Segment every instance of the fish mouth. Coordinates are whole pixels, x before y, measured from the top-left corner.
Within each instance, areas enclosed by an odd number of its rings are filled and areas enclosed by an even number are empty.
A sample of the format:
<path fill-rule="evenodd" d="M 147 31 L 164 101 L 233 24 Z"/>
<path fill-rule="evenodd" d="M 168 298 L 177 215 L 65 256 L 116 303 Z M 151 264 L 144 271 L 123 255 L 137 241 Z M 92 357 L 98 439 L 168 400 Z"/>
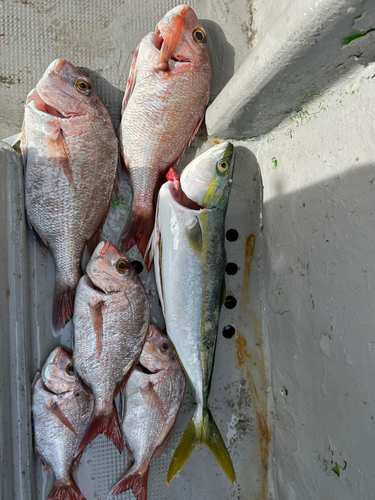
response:
<path fill-rule="evenodd" d="M 89 287 L 98 292 L 107 294 L 107 292 L 94 283 L 91 278 L 87 275 L 86 274 L 87 279 L 87 283 Z"/>
<path fill-rule="evenodd" d="M 174 63 L 189 64 L 191 61 L 181 57 L 176 51 L 178 45 L 180 41 L 183 29 L 183 17 L 179 16 L 169 31 L 167 31 L 164 36 L 158 24 L 155 29 L 155 32 L 151 34 L 150 41 L 153 46 L 157 49 L 160 54 L 159 57 L 159 62 L 155 69 L 164 72 L 169 70 L 169 64 L 172 60 Z"/>
<path fill-rule="evenodd" d="M 31 104 L 34 109 L 43 114 L 62 119 L 69 119 L 78 115 L 74 113 L 65 113 L 48 102 L 48 89 L 49 85 L 46 86 L 45 82 L 52 78 L 54 73 L 59 74 L 67 63 L 66 60 L 55 59 L 47 68 L 42 78 L 38 83 L 35 89 L 33 89 L 27 97 L 26 104 Z M 45 93 L 46 97 L 42 97 Z"/>
<path fill-rule="evenodd" d="M 43 380 L 42 379 L 41 386 L 42 384 L 42 389 L 48 393 L 53 394 L 51 395 L 56 395 L 58 394 L 47 387 Z"/>
<path fill-rule="evenodd" d="M 135 368 L 136 371 L 149 375 L 151 375 L 159 372 L 162 369 L 157 369 L 153 371 L 149 369 L 140 362 L 142 361 L 139 360 Z M 146 356 L 141 356 L 144 358 L 149 359 L 153 359 Z"/>
<path fill-rule="evenodd" d="M 33 104 L 33 107 L 38 111 L 44 114 L 55 117 L 63 119 L 68 119 L 72 116 L 63 114 L 55 108 L 47 103 L 43 99 L 35 88 L 27 97 L 27 104 Z"/>
<path fill-rule="evenodd" d="M 170 170 L 167 174 L 167 180 L 171 183 L 170 187 L 170 191 L 175 201 L 180 205 L 188 209 L 198 211 L 206 210 L 206 207 L 200 205 L 194 201 L 189 198 L 184 192 L 181 187 L 180 178 L 177 173 L 174 169 L 170 169 Z"/>

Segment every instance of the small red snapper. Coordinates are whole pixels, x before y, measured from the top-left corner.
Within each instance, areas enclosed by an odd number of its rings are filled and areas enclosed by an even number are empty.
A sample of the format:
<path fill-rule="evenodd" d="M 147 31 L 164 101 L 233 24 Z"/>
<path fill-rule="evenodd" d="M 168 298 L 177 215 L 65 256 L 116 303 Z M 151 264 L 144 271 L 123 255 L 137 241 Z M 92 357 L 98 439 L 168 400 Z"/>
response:
<path fill-rule="evenodd" d="M 136 243 L 143 257 L 153 229 L 155 213 L 154 198 L 169 168 L 177 165 L 186 148 L 199 128 L 209 99 L 211 80 L 211 68 L 209 48 L 206 34 L 193 10 L 185 5 L 180 5 L 167 13 L 157 26 L 155 32 L 149 33 L 140 43 L 135 53 L 123 102 L 122 119 L 119 134 L 123 159 L 131 181 L 133 192 L 132 211 L 122 236 L 121 250 L 126 252 Z"/>
<path fill-rule="evenodd" d="M 158 458 L 165 449 L 172 434 L 177 417 L 182 404 L 185 390 L 185 377 L 183 372 L 166 336 L 155 326 L 151 324 L 139 362 L 131 375 L 123 393 L 125 407 L 123 425 L 124 440 L 129 452 L 134 459 L 133 467 L 116 483 L 108 496 L 117 495 L 131 488 L 138 500 L 147 500 L 147 484 L 149 465 L 152 457 Z"/>
<path fill-rule="evenodd" d="M 25 172 L 25 201 L 28 218 L 40 242 L 50 250 L 55 260 L 56 272 L 55 294 L 53 308 L 53 330 L 56 335 L 72 315 L 75 289 L 81 276 L 81 258 L 86 242 L 93 251 L 98 242 L 109 204 L 118 162 L 118 141 L 109 113 L 89 80 L 67 61 L 56 59 L 48 68 L 36 87 L 27 96 L 21 142 Z"/>
<path fill-rule="evenodd" d="M 86 272 L 78 284 L 75 301 L 74 328 L 74 346 L 73 357 L 76 374 L 84 389 L 95 397 L 95 404 L 92 418 L 79 447 L 79 452 L 101 432 L 111 439 L 121 452 L 123 446 L 122 435 L 114 399 L 125 383 L 141 353 L 149 326 L 150 316 L 149 302 L 141 281 L 137 273 L 127 257 L 121 254 L 117 248 L 111 243 L 100 242 L 87 265 Z"/>
<path fill-rule="evenodd" d="M 72 476 L 72 472 L 78 465 L 81 455 L 76 452 L 90 419 L 94 403 L 93 398 L 83 391 L 75 377 L 71 354 L 62 347 L 57 347 L 49 356 L 43 368 L 41 373 L 37 373 L 33 382 L 32 406 L 35 443 L 36 450 L 47 470 L 55 474 L 56 482 L 47 500 L 58 500 L 62 498 L 69 500 L 85 500 Z"/>

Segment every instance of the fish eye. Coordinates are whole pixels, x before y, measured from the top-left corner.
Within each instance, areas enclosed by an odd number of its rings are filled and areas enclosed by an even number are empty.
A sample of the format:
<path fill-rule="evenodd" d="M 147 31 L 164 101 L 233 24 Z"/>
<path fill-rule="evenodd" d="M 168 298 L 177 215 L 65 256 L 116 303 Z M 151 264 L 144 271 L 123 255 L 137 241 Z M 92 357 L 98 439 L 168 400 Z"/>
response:
<path fill-rule="evenodd" d="M 200 44 L 204 44 L 206 41 L 206 36 L 204 32 L 200 29 L 195 29 L 192 34 L 195 41 Z"/>
<path fill-rule="evenodd" d="M 89 94 L 91 90 L 91 86 L 89 83 L 82 79 L 79 79 L 75 84 L 75 86 L 78 91 L 79 92 L 83 94 Z"/>
<path fill-rule="evenodd" d="M 129 261 L 124 259 L 119 259 L 116 264 L 116 270 L 121 274 L 125 274 L 129 269 Z"/>
<path fill-rule="evenodd" d="M 74 376 L 74 368 L 72 363 L 69 363 L 66 368 L 66 373 L 70 376 Z"/>
<path fill-rule="evenodd" d="M 161 349 L 164 353 L 165 352 L 169 349 L 169 344 L 165 342 L 165 343 L 162 344 Z"/>
<path fill-rule="evenodd" d="M 218 171 L 223 173 L 227 171 L 229 167 L 229 165 L 228 161 L 224 160 L 220 160 L 217 164 Z"/>

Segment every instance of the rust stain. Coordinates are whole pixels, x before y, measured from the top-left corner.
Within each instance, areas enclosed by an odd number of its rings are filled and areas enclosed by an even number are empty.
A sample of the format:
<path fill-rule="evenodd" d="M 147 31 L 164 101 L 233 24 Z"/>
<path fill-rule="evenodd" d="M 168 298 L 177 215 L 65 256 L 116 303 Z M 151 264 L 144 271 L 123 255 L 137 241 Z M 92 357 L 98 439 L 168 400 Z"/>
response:
<path fill-rule="evenodd" d="M 241 311 L 243 308 L 247 308 L 249 296 L 249 282 L 250 278 L 251 266 L 253 259 L 256 239 L 254 234 L 250 234 L 247 238 L 246 242 L 245 251 L 244 276 L 241 293 Z"/>
<path fill-rule="evenodd" d="M 6 291 L 6 297 L 9 297 L 10 295 L 10 291 L 8 288 Z"/>
<path fill-rule="evenodd" d="M 271 435 L 270 430 L 268 426 L 267 420 L 267 416 L 256 412 L 259 430 L 262 437 L 260 446 L 262 459 L 264 459 L 264 464 L 266 464 L 266 473 L 268 470 L 268 466 L 267 461 L 269 452 L 269 448 L 271 440 Z"/>
<path fill-rule="evenodd" d="M 239 369 L 243 370 L 248 386 L 255 412 L 259 434 L 259 453 L 260 457 L 259 468 L 259 473 L 262 483 L 261 490 L 257 496 L 257 500 L 267 500 L 269 494 L 268 477 L 269 461 L 271 438 L 271 432 L 268 423 L 268 399 L 266 391 L 267 379 L 267 373 L 265 359 L 263 349 L 263 340 L 261 320 L 256 313 L 251 310 L 250 297 L 250 276 L 256 240 L 254 235 L 250 234 L 246 241 L 244 271 L 244 275 L 241 292 L 240 311 L 240 318 L 242 322 L 253 327 L 254 337 L 247 340 L 237 329 L 235 345 L 236 344 L 237 365 Z"/>
<path fill-rule="evenodd" d="M 246 341 L 241 334 L 238 333 L 236 336 L 236 341 L 235 339 L 236 344 L 238 363 L 238 367 L 240 368 L 244 366 L 247 358 L 251 358 L 252 356 L 248 353 L 247 348 L 246 350 L 247 345 Z"/>

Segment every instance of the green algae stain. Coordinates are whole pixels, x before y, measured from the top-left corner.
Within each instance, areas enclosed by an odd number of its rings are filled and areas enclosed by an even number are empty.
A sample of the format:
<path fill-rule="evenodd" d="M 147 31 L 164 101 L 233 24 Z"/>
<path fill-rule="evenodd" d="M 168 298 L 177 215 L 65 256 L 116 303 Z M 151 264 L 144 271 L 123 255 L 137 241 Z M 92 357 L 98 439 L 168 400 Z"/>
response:
<path fill-rule="evenodd" d="M 13 145 L 14 150 L 21 154 L 20 141 L 17 142 L 17 143 Z"/>
<path fill-rule="evenodd" d="M 274 171 L 277 168 L 278 162 L 276 158 L 277 157 L 273 157 L 271 161 L 273 165 L 272 168 Z"/>
<path fill-rule="evenodd" d="M 125 201 L 123 197 L 121 195 L 117 198 L 119 199 L 112 199 L 111 207 L 114 209 L 128 210 L 128 205 Z"/>
<path fill-rule="evenodd" d="M 344 45 L 344 46 L 349 44 L 353 41 L 359 38 L 361 38 L 365 36 L 369 33 L 375 31 L 375 28 L 372 28 L 367 31 L 363 33 L 357 33 L 348 37 L 344 38 L 342 41 L 342 45 Z"/>
<path fill-rule="evenodd" d="M 335 474 L 339 477 L 340 477 L 340 470 L 337 462 L 336 461 L 334 467 L 332 467 L 332 471 L 336 473 Z"/>

